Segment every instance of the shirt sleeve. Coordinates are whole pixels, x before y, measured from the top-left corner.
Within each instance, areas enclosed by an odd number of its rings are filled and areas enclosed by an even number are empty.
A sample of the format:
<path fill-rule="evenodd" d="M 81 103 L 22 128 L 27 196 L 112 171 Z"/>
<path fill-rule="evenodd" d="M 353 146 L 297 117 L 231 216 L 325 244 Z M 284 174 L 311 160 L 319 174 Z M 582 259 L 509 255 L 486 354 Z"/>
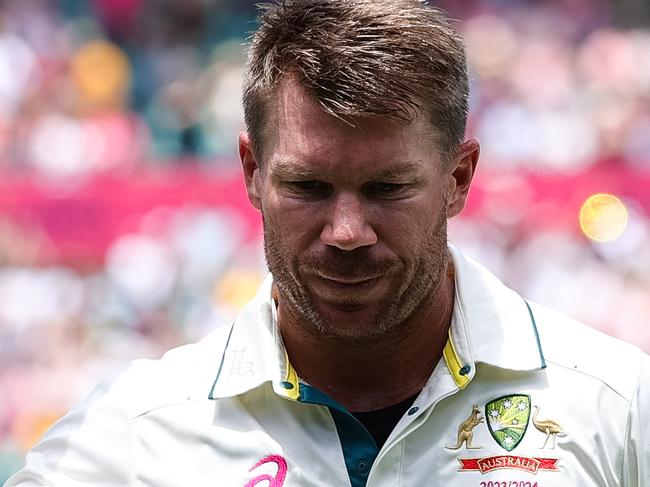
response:
<path fill-rule="evenodd" d="M 644 355 L 642 361 L 636 390 L 631 402 L 627 426 L 623 463 L 623 487 L 637 487 L 650 486 L 650 449 L 647 444 L 650 439 L 650 356 Z"/>
<path fill-rule="evenodd" d="M 133 437 L 130 418 L 119 400 L 120 394 L 115 392 L 113 383 L 107 382 L 98 386 L 90 396 L 53 425 L 39 442 L 26 456 L 26 465 L 8 480 L 4 487 L 34 487 L 38 486 L 59 487 L 96 486 L 101 487 L 126 486 L 131 485 L 133 461 Z"/>

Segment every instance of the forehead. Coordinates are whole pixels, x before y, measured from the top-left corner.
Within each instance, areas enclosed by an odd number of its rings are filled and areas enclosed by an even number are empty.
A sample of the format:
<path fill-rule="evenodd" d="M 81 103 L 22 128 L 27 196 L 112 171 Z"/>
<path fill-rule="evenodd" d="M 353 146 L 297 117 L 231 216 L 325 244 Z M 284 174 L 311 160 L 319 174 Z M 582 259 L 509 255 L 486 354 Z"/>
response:
<path fill-rule="evenodd" d="M 326 166 L 328 162 L 336 164 L 344 160 L 367 164 L 371 167 L 377 167 L 387 163 L 402 164 L 406 161 L 426 161 L 433 164 L 439 160 L 433 131 L 428 121 L 421 115 L 409 124 L 382 117 L 355 119 L 354 126 L 325 112 L 315 100 L 295 80 L 287 79 L 281 83 L 268 107 L 265 135 L 265 157 L 272 165 L 276 161 L 299 161 L 303 163 L 316 162 Z"/>

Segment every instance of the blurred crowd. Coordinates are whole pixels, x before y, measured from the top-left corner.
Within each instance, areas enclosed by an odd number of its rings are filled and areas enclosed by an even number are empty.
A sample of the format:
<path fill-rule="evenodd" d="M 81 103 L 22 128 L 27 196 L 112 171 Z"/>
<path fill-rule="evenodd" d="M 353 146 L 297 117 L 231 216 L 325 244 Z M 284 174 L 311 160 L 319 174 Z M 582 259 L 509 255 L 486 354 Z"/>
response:
<path fill-rule="evenodd" d="M 0 11 L 0 166 L 15 169 L 31 168 L 47 174 L 62 175 L 109 170 L 132 170 L 134 166 L 202 159 L 232 163 L 232 133 L 241 127 L 239 92 L 245 37 L 254 26 L 253 1 L 217 0 L 91 0 L 3 0 Z M 534 164 L 540 168 L 575 170 L 606 161 L 649 166 L 650 144 L 646 135 L 650 129 L 650 34 L 646 28 L 612 28 L 613 4 L 605 0 L 521 1 L 495 1 L 441 2 L 455 18 L 466 19 L 458 25 L 467 41 L 473 81 L 471 130 L 484 142 L 484 165 L 513 166 Z"/>
<path fill-rule="evenodd" d="M 624 233 L 613 242 L 597 244 L 576 230 L 576 205 L 558 204 L 550 209 L 527 184 L 526 174 L 545 173 L 588 176 L 601 167 L 650 173 L 650 33 L 642 9 L 631 19 L 606 0 L 519 1 L 493 0 L 459 2 L 439 1 L 454 17 L 467 42 L 472 80 L 470 132 L 481 139 L 484 202 L 450 227 L 452 240 L 532 300 L 547 304 L 650 350 L 650 331 L 643 320 L 650 314 L 650 190 L 624 198 L 629 216 Z M 125 178 L 142 178 L 142 174 L 180 167 L 218 178 L 238 165 L 234 142 L 242 121 L 239 95 L 246 34 L 254 28 L 254 2 L 237 0 L 1 0 L 0 5 L 0 188 L 21 186 L 5 184 L 25 177 L 58 182 L 42 188 L 44 198 L 72 194 L 81 179 L 108 173 Z M 236 212 L 189 200 L 148 210 L 109 244 L 93 266 L 68 261 L 43 263 L 44 231 L 18 211 L 0 213 L 0 483 L 21 465 L 23 455 L 49 424 L 83 396 L 97 380 L 119 370 L 132 357 L 155 357 L 172 346 L 197 339 L 216 326 L 229 322 L 263 277 L 265 269 L 259 236 L 250 238 Z M 0 208 L 9 208 L 12 195 L 0 194 Z"/>
<path fill-rule="evenodd" d="M 189 0 L 181 2 L 170 0 L 4 0 L 0 5 L 0 168 L 31 169 L 50 175 L 65 176 L 108 170 L 128 171 L 139 165 L 183 161 L 186 157 L 215 159 L 215 155 L 232 153 L 230 134 L 240 126 L 239 89 L 244 39 L 254 17 L 253 2 L 218 0 Z"/>
<path fill-rule="evenodd" d="M 471 11 L 461 13 L 467 20 L 460 25 L 468 46 L 469 60 L 473 70 L 473 95 L 471 129 L 483 143 L 483 164 L 508 167 L 523 166 L 544 170 L 574 171 L 607 162 L 650 168 L 650 55 L 650 31 L 646 28 L 621 30 L 610 26 L 613 3 L 595 0 L 568 0 L 555 2 L 500 2 L 503 8 L 498 11 L 487 8 L 470 8 L 471 2 L 457 2 Z"/>

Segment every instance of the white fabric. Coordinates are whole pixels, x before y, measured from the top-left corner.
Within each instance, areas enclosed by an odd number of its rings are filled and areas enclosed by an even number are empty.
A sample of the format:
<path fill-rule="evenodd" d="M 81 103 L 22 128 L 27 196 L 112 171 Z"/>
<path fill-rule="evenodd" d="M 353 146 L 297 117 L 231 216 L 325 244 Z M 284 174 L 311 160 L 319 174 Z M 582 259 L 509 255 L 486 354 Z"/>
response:
<path fill-rule="evenodd" d="M 418 412 L 403 417 L 378 455 L 367 478 L 367 486 L 384 487 L 432 485 L 450 487 L 579 487 L 650 486 L 650 448 L 644 451 L 643 439 L 650 439 L 650 360 L 636 348 L 601 334 L 542 306 L 531 305 L 541 344 L 541 352 L 526 302 L 482 267 L 452 248 L 458 286 L 450 336 L 460 364 L 470 364 L 469 383 L 462 391 L 442 359 L 414 405 Z M 90 397 L 55 424 L 28 456 L 26 467 L 11 478 L 5 487 L 145 486 L 158 487 L 184 486 L 337 487 L 350 485 L 338 433 L 328 408 L 291 400 L 291 392 L 281 386 L 291 371 L 275 326 L 269 277 L 254 300 L 242 311 L 233 326 L 220 328 L 198 343 L 174 349 L 157 361 L 133 361 L 120 376 L 100 386 Z M 486 404 L 503 396 L 515 395 L 530 396 L 530 408 L 539 407 L 538 422 L 556 421 L 564 433 L 549 438 L 530 421 L 519 445 L 508 453 L 489 433 Z M 457 443 L 458 428 L 469 416 L 476 404 L 481 422 L 471 428 L 473 448 L 448 449 Z M 513 467 L 513 463 L 533 469 L 539 458 L 555 460 L 558 471 L 540 468 L 534 473 Z M 487 471 L 463 469 L 461 461 L 510 466 Z"/>

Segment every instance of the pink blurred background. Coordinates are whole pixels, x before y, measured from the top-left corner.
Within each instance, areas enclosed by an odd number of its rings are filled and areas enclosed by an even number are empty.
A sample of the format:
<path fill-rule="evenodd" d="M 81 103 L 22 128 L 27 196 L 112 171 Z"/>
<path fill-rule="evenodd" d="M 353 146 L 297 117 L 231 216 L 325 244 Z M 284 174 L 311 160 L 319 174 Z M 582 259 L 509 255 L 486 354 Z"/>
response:
<path fill-rule="evenodd" d="M 90 391 L 94 383 L 120 369 L 131 358 L 156 357 L 170 347 L 198 339 L 214 327 L 228 324 L 265 274 L 258 215 L 248 205 L 240 175 L 234 140 L 243 125 L 239 97 L 245 38 L 254 27 L 254 2 L 231 0 L 5 0 L 0 3 L 0 483 L 21 466 L 24 453 L 55 419 Z M 451 223 L 451 241 L 480 260 L 529 299 L 552 306 L 650 352 L 650 221 L 650 6 L 644 1 L 565 0 L 559 1 L 485 0 L 439 3 L 450 12 L 467 41 L 472 80 L 470 132 L 480 138 L 483 148 L 478 177 L 465 214 Z M 585 201 L 597 192 L 615 195 L 621 207 L 618 213 L 599 207 L 584 207 L 583 216 L 605 219 L 606 240 L 593 235 L 579 218 Z"/>

